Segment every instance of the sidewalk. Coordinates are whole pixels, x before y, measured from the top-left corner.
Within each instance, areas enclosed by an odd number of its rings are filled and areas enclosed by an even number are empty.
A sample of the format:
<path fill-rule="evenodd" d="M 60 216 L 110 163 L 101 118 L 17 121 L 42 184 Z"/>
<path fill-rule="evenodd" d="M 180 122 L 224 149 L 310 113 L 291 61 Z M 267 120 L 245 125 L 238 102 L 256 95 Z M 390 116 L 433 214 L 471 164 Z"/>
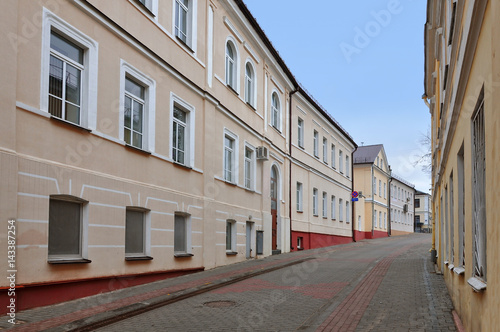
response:
<path fill-rule="evenodd" d="M 22 323 L 14 327 L 7 323 L 7 316 L 0 318 L 0 328 L 7 328 L 11 331 L 53 331 L 90 330 L 115 331 L 291 331 L 298 330 L 310 331 L 455 331 L 451 303 L 442 277 L 435 274 L 428 252 L 430 236 L 417 234 L 408 236 L 371 240 L 325 248 L 278 255 L 259 260 L 251 260 L 202 272 L 164 280 L 85 298 L 56 305 L 19 312 L 16 317 Z M 98 325 L 104 320 L 107 325 Z M 122 320 L 132 314 L 136 316 Z"/>

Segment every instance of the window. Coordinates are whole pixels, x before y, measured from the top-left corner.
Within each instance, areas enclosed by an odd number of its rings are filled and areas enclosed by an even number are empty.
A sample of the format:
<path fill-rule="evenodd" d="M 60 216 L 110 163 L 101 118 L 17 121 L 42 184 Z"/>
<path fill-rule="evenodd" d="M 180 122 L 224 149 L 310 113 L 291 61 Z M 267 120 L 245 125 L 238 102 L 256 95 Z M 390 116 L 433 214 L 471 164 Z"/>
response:
<path fill-rule="evenodd" d="M 44 7 L 43 14 L 42 56 L 40 108 L 54 117 L 90 129 L 96 129 L 97 91 L 97 52 L 98 44 L 49 11 Z"/>
<path fill-rule="evenodd" d="M 255 153 L 254 149 L 251 148 L 247 146 L 245 148 L 244 166 L 245 182 L 245 188 L 252 190 L 256 189 L 254 184 L 255 182 L 255 175 L 254 177 L 255 171 Z"/>
<path fill-rule="evenodd" d="M 340 149 L 339 151 L 339 169 L 340 173 L 343 173 L 343 153 Z"/>
<path fill-rule="evenodd" d="M 80 260 L 86 256 L 86 246 L 84 245 L 87 230 L 86 223 L 87 215 L 86 204 L 87 202 L 75 197 L 59 195 L 50 196 L 49 205 L 49 225 L 48 250 L 49 262 L 65 261 L 72 260 Z"/>
<path fill-rule="evenodd" d="M 345 165 L 346 169 L 346 176 L 349 177 L 350 175 L 350 165 L 349 156 L 346 155 Z"/>
<path fill-rule="evenodd" d="M 256 83 L 254 71 L 252 64 L 248 61 L 245 66 L 245 101 L 250 105 L 255 108 L 255 81 Z"/>
<path fill-rule="evenodd" d="M 379 165 L 379 157 L 377 155 L 376 163 L 378 167 Z"/>
<path fill-rule="evenodd" d="M 318 133 L 315 129 L 314 131 L 313 142 L 313 152 L 315 157 L 319 158 L 318 143 L 319 145 L 318 139 L 319 141 Z"/>
<path fill-rule="evenodd" d="M 190 251 L 191 247 L 190 224 L 190 216 L 187 214 L 179 212 L 176 212 L 174 218 L 174 255 L 179 256 L 184 256 L 184 254 L 191 256 Z"/>
<path fill-rule="evenodd" d="M 453 38 L 454 27 L 455 23 L 456 15 L 456 7 L 457 3 L 456 0 L 453 4 L 451 19 L 449 28 L 449 32 L 448 45 L 451 45 Z"/>
<path fill-rule="evenodd" d="M 236 183 L 237 176 L 236 175 L 236 170 L 237 168 L 235 164 L 236 160 L 235 156 L 237 155 L 236 150 L 236 140 L 233 136 L 228 133 L 226 133 L 224 137 L 224 156 L 223 160 L 224 164 L 224 180 L 232 183 Z"/>
<path fill-rule="evenodd" d="M 377 222 L 377 212 L 375 209 L 373 217 L 374 223 L 373 221 L 374 227 L 374 228 L 378 227 Z"/>
<path fill-rule="evenodd" d="M 142 4 L 151 14 L 156 15 L 157 15 L 157 0 L 138 0 L 138 2 Z"/>
<path fill-rule="evenodd" d="M 277 92 L 273 92 L 271 100 L 271 125 L 275 128 L 280 131 L 281 129 L 281 111 L 279 99 Z"/>
<path fill-rule="evenodd" d="M 383 223 L 382 218 L 382 213 L 383 212 L 379 211 L 379 227 L 382 228 L 382 221 Z"/>
<path fill-rule="evenodd" d="M 327 193 L 325 192 L 323 192 L 322 201 L 322 206 L 323 218 L 327 218 Z"/>
<path fill-rule="evenodd" d="M 388 198 L 387 197 L 387 185 L 384 181 L 384 199 Z"/>
<path fill-rule="evenodd" d="M 121 89 L 120 125 L 123 129 L 120 133 L 120 139 L 129 145 L 143 150 L 154 151 L 155 113 L 155 82 L 122 60 L 121 63 L 121 74 L 120 91 Z"/>
<path fill-rule="evenodd" d="M 230 87 L 235 91 L 237 90 L 237 56 L 234 44 L 230 41 L 227 41 L 226 46 L 225 68 L 226 70 L 226 85 Z"/>
<path fill-rule="evenodd" d="M 376 187 L 377 181 L 376 177 L 374 177 L 373 182 L 373 190 L 375 196 L 377 193 Z"/>
<path fill-rule="evenodd" d="M 380 167 L 383 171 L 384 167 L 384 161 L 382 158 L 380 161 Z"/>
<path fill-rule="evenodd" d="M 466 232 L 464 218 L 465 220 L 465 207 L 464 200 L 465 196 L 464 177 L 464 167 L 465 163 L 464 158 L 464 148 L 463 143 L 457 156 L 458 197 L 458 223 L 459 245 L 459 258 L 458 267 L 465 267 L 465 244 L 464 246 L 465 232 Z"/>
<path fill-rule="evenodd" d="M 336 219 L 336 211 L 335 213 L 336 209 L 335 207 L 336 205 L 336 199 L 334 195 L 332 195 L 331 198 L 331 219 Z"/>
<path fill-rule="evenodd" d="M 318 189 L 314 188 L 313 189 L 313 214 L 314 216 L 318 216 Z"/>
<path fill-rule="evenodd" d="M 194 149 L 194 117 L 195 113 L 194 107 L 186 103 L 171 92 L 171 98 L 172 102 L 171 111 L 172 124 L 171 133 L 172 159 L 177 163 L 190 167 L 192 167 L 194 163 L 194 153 L 192 153 Z"/>
<path fill-rule="evenodd" d="M 303 249 L 303 237 L 297 237 L 297 249 Z"/>
<path fill-rule="evenodd" d="M 304 146 L 304 121 L 300 118 L 298 118 L 298 134 L 297 136 L 298 142 L 297 142 L 299 147 L 303 148 Z"/>
<path fill-rule="evenodd" d="M 387 214 L 388 213 L 384 212 L 384 229 L 387 229 Z"/>
<path fill-rule="evenodd" d="M 349 223 L 350 221 L 350 205 L 349 201 L 346 201 L 346 223 Z"/>
<path fill-rule="evenodd" d="M 302 212 L 303 210 L 303 187 L 302 183 L 298 182 L 297 183 L 297 187 L 296 189 L 297 191 L 296 196 L 297 194 L 296 200 L 297 198 L 297 207 L 296 205 L 297 211 Z"/>
<path fill-rule="evenodd" d="M 339 221 L 343 221 L 343 200 L 339 198 Z"/>
<path fill-rule="evenodd" d="M 175 33 L 176 37 L 180 39 L 183 43 L 188 44 L 188 22 L 189 4 L 189 0 L 175 0 Z"/>
<path fill-rule="evenodd" d="M 420 200 L 421 199 L 417 198 L 415 200 L 415 208 L 420 208 Z"/>
<path fill-rule="evenodd" d="M 236 240 L 237 236 L 236 229 L 236 221 L 232 220 L 227 220 L 226 223 L 226 252 L 231 254 L 236 253 Z"/>
<path fill-rule="evenodd" d="M 382 183 L 380 179 L 379 182 L 379 196 L 382 196 Z"/>
<path fill-rule="evenodd" d="M 487 229 L 486 210 L 486 199 L 485 190 L 486 184 L 485 177 L 486 173 L 485 152 L 484 108 L 484 101 L 481 101 L 477 111 L 472 120 L 472 132 L 473 136 L 472 155 L 472 174 L 473 180 L 472 187 L 473 204 L 472 223 L 473 257 L 473 277 L 477 277 L 485 282 L 487 281 L 487 261 L 486 257 L 487 239 L 486 233 Z"/>
<path fill-rule="evenodd" d="M 327 140 L 324 136 L 323 139 L 323 161 L 326 165 L 328 162 L 327 145 Z"/>
<path fill-rule="evenodd" d="M 333 168 L 335 168 L 335 157 L 336 159 L 335 152 L 335 146 L 333 143 L 331 146 L 331 163 Z"/>
<path fill-rule="evenodd" d="M 126 259 L 139 258 L 143 259 L 149 255 L 148 231 L 147 214 L 148 209 L 129 207 L 126 210 L 125 235 L 125 253 Z"/>

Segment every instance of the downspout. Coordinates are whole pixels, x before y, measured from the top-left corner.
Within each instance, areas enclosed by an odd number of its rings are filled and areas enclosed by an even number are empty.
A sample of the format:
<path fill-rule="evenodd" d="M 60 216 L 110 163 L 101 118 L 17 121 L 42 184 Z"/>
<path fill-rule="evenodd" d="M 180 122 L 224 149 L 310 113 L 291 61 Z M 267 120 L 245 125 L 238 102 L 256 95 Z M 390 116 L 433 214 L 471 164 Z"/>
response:
<path fill-rule="evenodd" d="M 355 203 L 356 203 L 353 199 L 352 202 L 351 207 L 352 211 L 351 215 L 352 229 L 352 238 L 353 242 L 356 242 L 355 233 L 355 224 L 356 220 L 355 211 Z M 355 189 L 354 188 L 354 154 L 357 150 L 358 148 L 356 145 L 355 148 L 352 152 L 351 155 L 351 177 L 352 185 L 351 183 L 352 188 L 351 193 L 353 193 Z"/>
<path fill-rule="evenodd" d="M 298 92 L 298 88 L 297 88 L 289 93 L 289 163 L 290 161 L 289 168 L 289 212 L 290 234 L 290 251 L 294 250 L 292 239 L 292 203 L 291 205 L 292 199 L 292 162 L 292 107 L 292 98 L 294 93 Z"/>
<path fill-rule="evenodd" d="M 371 167 L 371 180 L 372 190 L 371 194 L 372 198 L 372 214 L 371 223 L 372 225 L 371 230 L 372 240 L 374 236 L 374 217 L 377 217 L 373 215 L 375 214 L 374 207 L 375 202 L 374 199 L 374 190 L 376 190 L 376 188 L 374 188 L 374 164 L 372 164 Z M 376 187 L 376 184 L 375 185 Z"/>

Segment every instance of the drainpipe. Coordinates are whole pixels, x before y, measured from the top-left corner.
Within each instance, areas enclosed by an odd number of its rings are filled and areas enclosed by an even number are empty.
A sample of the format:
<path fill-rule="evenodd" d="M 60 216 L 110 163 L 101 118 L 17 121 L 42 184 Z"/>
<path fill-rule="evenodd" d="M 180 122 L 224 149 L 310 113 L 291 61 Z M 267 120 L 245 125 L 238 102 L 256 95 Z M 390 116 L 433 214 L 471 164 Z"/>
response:
<path fill-rule="evenodd" d="M 353 242 L 357 242 L 355 236 L 355 227 L 354 223 L 356 222 L 355 209 L 355 201 L 352 201 L 351 207 L 352 211 L 351 215 L 352 231 L 352 238 Z M 352 188 L 351 193 L 355 191 L 354 184 L 354 154 L 357 150 L 358 148 L 356 145 L 355 148 L 352 152 L 351 155 L 351 177 L 352 185 L 351 183 Z"/>
<path fill-rule="evenodd" d="M 294 248 L 292 240 L 292 203 L 291 205 L 292 199 L 292 164 L 293 166 L 292 159 L 292 131 L 293 133 L 292 126 L 292 98 L 295 93 L 299 91 L 297 87 L 295 90 L 289 93 L 289 157 L 290 155 L 289 164 L 289 212 L 290 234 L 290 250 L 291 252 Z"/>
<path fill-rule="evenodd" d="M 390 176 L 388 192 L 388 202 L 389 200 L 388 209 L 389 220 L 388 225 L 388 236 L 391 236 L 391 224 L 392 220 L 391 217 L 391 193 L 392 181 L 393 179 L 391 174 Z M 390 167 L 389 170 L 390 171 L 391 171 Z"/>

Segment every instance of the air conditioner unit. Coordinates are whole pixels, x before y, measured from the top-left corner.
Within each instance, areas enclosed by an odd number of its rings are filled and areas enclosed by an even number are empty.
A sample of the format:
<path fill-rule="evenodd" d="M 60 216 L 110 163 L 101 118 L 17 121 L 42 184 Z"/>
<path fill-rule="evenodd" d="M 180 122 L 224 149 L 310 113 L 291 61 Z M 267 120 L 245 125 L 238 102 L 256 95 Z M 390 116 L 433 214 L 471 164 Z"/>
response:
<path fill-rule="evenodd" d="M 269 158 L 269 153 L 268 148 L 263 146 L 258 146 L 256 150 L 256 159 L 259 160 L 268 160 Z"/>
<path fill-rule="evenodd" d="M 408 212 L 408 205 L 406 204 L 404 204 L 403 208 L 403 212 L 406 213 Z"/>

